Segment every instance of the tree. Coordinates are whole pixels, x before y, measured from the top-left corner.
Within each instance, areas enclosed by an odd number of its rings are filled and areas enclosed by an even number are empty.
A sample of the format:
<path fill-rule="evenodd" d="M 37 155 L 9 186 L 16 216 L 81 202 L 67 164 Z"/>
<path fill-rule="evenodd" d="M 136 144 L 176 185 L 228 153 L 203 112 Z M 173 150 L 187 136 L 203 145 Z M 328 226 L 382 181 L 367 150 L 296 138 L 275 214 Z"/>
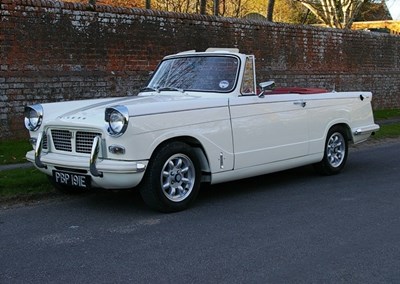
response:
<path fill-rule="evenodd" d="M 360 9 L 364 1 L 362 0 L 297 0 L 310 10 L 317 18 L 325 24 L 330 27 L 345 29 L 350 29 L 352 24 Z"/>
<path fill-rule="evenodd" d="M 298 24 L 314 24 L 318 22 L 313 14 L 309 13 L 309 10 L 298 1 L 288 0 L 275 0 L 273 15 L 273 22 L 280 22 Z"/>
<path fill-rule="evenodd" d="M 273 15 L 275 3 L 275 0 L 268 0 L 267 13 L 267 19 L 268 21 L 272 21 L 273 19 Z"/>
<path fill-rule="evenodd" d="M 214 0 L 213 3 L 213 15 L 218 16 L 219 16 L 219 0 Z M 223 0 L 223 4 L 225 5 L 225 1 Z"/>
<path fill-rule="evenodd" d="M 200 14 L 204 14 L 202 15 L 206 14 L 206 2 L 208 1 L 204 0 L 200 0 Z"/>
<path fill-rule="evenodd" d="M 392 20 L 391 16 L 387 8 L 385 2 L 387 1 L 383 0 L 365 0 L 360 10 L 360 12 L 356 17 L 355 21 L 373 21 Z"/>

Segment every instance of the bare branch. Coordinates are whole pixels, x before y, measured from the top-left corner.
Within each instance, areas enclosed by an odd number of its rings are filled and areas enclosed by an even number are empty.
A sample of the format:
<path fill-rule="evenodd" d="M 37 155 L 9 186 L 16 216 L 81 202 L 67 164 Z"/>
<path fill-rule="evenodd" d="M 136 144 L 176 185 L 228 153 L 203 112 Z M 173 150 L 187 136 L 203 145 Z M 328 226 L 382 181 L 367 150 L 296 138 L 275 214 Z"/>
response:
<path fill-rule="evenodd" d="M 330 27 L 349 29 L 351 26 L 355 18 L 360 10 L 363 0 L 296 0 L 299 2 L 312 12 L 315 16 L 325 24 Z"/>

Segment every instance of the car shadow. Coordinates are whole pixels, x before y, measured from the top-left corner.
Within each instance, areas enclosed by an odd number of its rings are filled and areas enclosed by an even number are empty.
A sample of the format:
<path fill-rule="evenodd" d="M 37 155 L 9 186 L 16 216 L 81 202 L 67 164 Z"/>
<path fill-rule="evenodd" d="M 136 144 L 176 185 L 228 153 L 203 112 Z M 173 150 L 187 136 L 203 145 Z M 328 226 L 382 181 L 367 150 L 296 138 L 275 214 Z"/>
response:
<path fill-rule="evenodd" d="M 295 189 L 295 184 L 303 183 L 310 179 L 318 176 L 310 165 L 280 172 L 268 174 L 250 178 L 213 185 L 202 185 L 198 196 L 192 207 L 200 208 L 208 205 L 206 204 L 241 198 L 244 195 L 256 195 L 262 193 L 270 194 L 284 190 L 286 195 L 288 190 Z M 120 212 L 124 214 L 133 214 L 148 215 L 161 214 L 152 210 L 146 206 L 142 198 L 138 189 L 124 190 L 113 190 L 93 189 L 81 195 L 70 197 L 81 204 L 80 205 L 93 210 L 100 210 L 104 212 Z"/>
<path fill-rule="evenodd" d="M 292 183 L 294 186 L 300 182 L 304 182 L 318 175 L 311 166 L 305 166 L 284 171 L 268 174 L 258 176 L 214 185 L 208 185 L 201 188 L 198 198 L 196 202 L 200 205 L 211 201 L 235 199 L 244 195 L 262 193 L 271 193 L 277 191 L 284 190 L 281 188 L 285 187 L 286 192 Z"/>

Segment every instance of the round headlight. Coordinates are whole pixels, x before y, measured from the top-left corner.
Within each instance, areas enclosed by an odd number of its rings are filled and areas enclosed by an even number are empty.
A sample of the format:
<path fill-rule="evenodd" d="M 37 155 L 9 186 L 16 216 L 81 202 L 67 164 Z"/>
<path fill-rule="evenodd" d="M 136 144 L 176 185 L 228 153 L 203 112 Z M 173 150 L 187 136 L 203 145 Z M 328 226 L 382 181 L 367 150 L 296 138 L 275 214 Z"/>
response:
<path fill-rule="evenodd" d="M 128 125 L 129 116 L 128 109 L 124 106 L 114 106 L 116 107 L 107 108 L 105 112 L 105 120 L 108 124 L 108 133 L 112 136 L 119 136 L 123 134 L 125 132 Z"/>
<path fill-rule="evenodd" d="M 115 111 L 110 114 L 110 119 L 109 124 L 110 128 L 113 133 L 121 133 L 122 130 L 124 126 L 125 122 L 124 118 L 122 114 L 116 111 Z"/>
<path fill-rule="evenodd" d="M 41 105 L 34 105 L 30 106 L 26 106 L 24 112 L 25 117 L 24 121 L 25 125 L 26 128 L 31 131 L 35 131 L 39 129 L 42 123 L 43 117 L 43 109 Z"/>

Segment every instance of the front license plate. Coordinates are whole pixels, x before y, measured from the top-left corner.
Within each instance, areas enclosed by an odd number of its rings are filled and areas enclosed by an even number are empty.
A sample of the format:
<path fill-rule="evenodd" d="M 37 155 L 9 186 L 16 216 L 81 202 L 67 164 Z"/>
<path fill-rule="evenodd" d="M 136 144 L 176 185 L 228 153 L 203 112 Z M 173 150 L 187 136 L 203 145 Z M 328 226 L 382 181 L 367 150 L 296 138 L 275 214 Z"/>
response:
<path fill-rule="evenodd" d="M 53 170 L 53 179 L 56 183 L 61 185 L 86 189 L 90 188 L 90 176 L 73 173 L 57 171 Z"/>

